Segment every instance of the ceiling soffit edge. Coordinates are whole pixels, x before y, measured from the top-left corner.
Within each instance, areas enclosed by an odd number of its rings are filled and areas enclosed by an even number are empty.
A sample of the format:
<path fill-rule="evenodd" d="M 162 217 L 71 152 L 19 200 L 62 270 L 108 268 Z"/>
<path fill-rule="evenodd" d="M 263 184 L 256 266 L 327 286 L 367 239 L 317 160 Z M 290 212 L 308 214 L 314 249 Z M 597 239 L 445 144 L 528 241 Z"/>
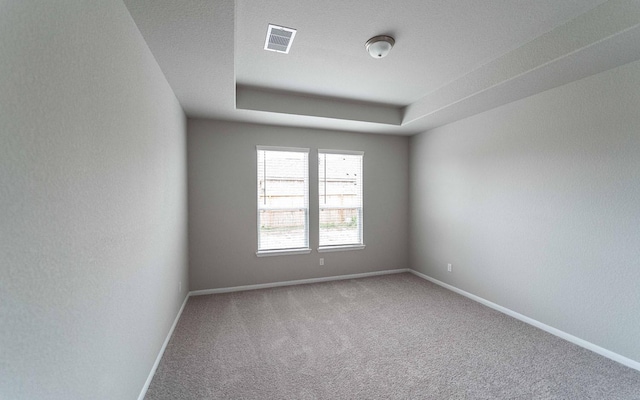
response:
<path fill-rule="evenodd" d="M 613 0 L 605 3 L 589 11 L 491 62 L 403 107 L 362 102 L 357 100 L 315 96 L 311 94 L 276 91 L 236 83 L 236 109 L 364 122 L 402 127 L 421 121 L 424 126 L 430 128 L 447 123 L 595 74 L 620 65 L 640 59 L 640 2 L 633 0 Z"/>

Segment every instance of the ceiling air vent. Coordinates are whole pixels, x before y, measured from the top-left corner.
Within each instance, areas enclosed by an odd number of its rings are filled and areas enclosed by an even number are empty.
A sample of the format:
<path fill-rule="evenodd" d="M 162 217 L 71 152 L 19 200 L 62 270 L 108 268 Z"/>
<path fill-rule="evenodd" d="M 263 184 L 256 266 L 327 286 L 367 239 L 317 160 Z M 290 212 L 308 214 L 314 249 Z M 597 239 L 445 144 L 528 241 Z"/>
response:
<path fill-rule="evenodd" d="M 269 24 L 264 49 L 287 54 L 289 51 L 294 38 L 296 33 L 295 29 L 288 28 Z"/>

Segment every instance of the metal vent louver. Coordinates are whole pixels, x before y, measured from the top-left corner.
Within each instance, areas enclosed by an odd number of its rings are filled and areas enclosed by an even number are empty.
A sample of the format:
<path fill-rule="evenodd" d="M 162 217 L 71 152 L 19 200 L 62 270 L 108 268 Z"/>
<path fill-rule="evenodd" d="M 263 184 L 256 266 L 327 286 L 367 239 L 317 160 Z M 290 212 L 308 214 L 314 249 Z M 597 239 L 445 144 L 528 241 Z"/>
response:
<path fill-rule="evenodd" d="M 296 33 L 295 29 L 288 28 L 269 24 L 264 48 L 266 50 L 278 52 L 283 53 L 288 53 Z"/>

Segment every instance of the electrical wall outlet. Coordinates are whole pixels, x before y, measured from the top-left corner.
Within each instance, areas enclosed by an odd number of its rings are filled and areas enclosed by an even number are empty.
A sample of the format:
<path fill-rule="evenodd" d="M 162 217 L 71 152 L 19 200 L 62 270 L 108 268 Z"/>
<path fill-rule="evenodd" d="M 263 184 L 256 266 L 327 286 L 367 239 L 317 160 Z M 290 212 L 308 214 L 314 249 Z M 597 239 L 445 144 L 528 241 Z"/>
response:
<path fill-rule="evenodd" d="M 320 258 L 319 261 L 319 265 L 322 266 L 324 265 L 324 258 Z"/>
<path fill-rule="evenodd" d="M 447 266 L 447 270 L 448 272 L 452 272 L 452 265 L 450 262 Z"/>

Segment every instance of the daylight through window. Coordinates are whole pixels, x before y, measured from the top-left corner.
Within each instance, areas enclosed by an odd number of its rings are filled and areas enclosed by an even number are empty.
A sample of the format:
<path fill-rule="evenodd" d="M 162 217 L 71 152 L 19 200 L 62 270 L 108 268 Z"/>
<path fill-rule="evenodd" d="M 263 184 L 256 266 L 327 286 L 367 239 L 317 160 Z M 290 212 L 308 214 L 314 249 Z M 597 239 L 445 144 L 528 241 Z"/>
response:
<path fill-rule="evenodd" d="M 329 248 L 333 246 L 354 246 L 363 245 L 363 153 L 327 150 L 318 150 L 319 201 L 319 242 L 320 248 Z"/>
<path fill-rule="evenodd" d="M 258 252 L 297 250 L 309 248 L 308 221 L 308 185 L 308 149 L 281 148 L 258 146 L 257 150 L 258 236 Z"/>

